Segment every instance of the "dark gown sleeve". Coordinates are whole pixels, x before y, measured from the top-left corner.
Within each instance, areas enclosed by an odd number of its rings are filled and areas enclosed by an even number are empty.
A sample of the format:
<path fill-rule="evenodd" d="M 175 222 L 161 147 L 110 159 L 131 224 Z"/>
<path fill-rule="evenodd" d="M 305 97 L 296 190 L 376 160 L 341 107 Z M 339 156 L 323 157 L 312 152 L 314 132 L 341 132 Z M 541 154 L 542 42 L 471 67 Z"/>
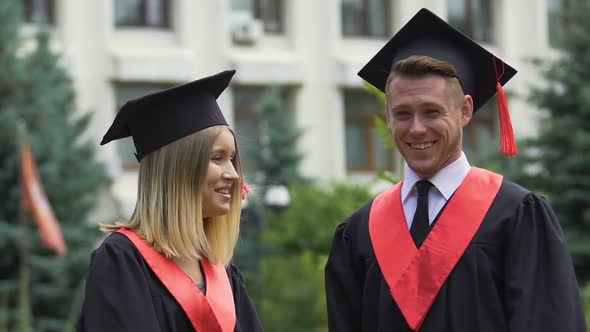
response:
<path fill-rule="evenodd" d="M 236 266 L 231 264 L 228 269 L 228 273 L 232 287 L 236 311 L 236 325 L 235 332 L 253 332 L 264 331 L 262 324 L 258 316 L 256 309 L 247 292 L 244 279 Z"/>
<path fill-rule="evenodd" d="M 525 331 L 586 331 L 586 324 L 579 294 L 579 289 L 563 233 L 556 216 L 546 199 L 531 193 L 526 195 L 514 217 L 514 224 L 509 237 L 505 272 L 506 276 L 505 293 L 506 311 L 510 332 Z"/>
<path fill-rule="evenodd" d="M 152 299 L 145 271 L 141 264 L 142 260 L 138 251 L 132 249 L 130 241 L 119 239 L 113 242 L 113 234 L 93 254 L 90 269 L 87 277 L 85 298 L 80 319 L 76 331 L 97 332 L 139 331 L 150 332 L 161 331 L 152 303 Z"/>
<path fill-rule="evenodd" d="M 351 239 L 347 230 L 348 223 L 343 223 L 336 230 L 331 249 L 325 270 L 325 282 L 328 316 L 328 321 L 329 331 L 347 332 L 348 331 L 361 331 L 361 312 L 362 294 L 361 290 L 362 282 L 359 275 L 359 269 L 355 265 L 353 254 Z"/>

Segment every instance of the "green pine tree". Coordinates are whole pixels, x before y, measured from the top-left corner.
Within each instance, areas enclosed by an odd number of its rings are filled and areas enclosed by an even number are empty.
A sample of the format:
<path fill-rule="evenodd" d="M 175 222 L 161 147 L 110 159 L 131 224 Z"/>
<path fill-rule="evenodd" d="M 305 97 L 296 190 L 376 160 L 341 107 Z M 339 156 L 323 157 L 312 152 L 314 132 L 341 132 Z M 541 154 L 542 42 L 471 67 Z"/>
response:
<path fill-rule="evenodd" d="M 590 56 L 590 22 L 587 17 L 590 7 L 590 1 L 574 1 L 574 8 L 564 13 L 563 22 L 567 27 L 567 33 L 563 34 L 559 45 L 562 55 L 557 61 L 540 63 L 545 78 L 548 84 L 544 87 L 533 89 L 532 102 L 544 110 L 546 117 L 541 121 L 538 137 L 531 142 L 531 147 L 538 152 L 532 159 L 541 168 L 536 177 L 535 186 L 547 193 L 556 212 L 567 234 L 569 245 L 573 255 L 578 275 L 586 281 L 590 276 Z"/>
<path fill-rule="evenodd" d="M 281 98 L 281 91 L 277 88 L 270 88 L 260 103 L 259 112 L 261 121 L 262 133 L 262 141 L 260 145 L 253 150 L 248 152 L 252 153 L 257 163 L 258 171 L 262 174 L 264 185 L 280 184 L 287 185 L 291 183 L 305 180 L 298 169 L 303 156 L 301 152 L 297 149 L 297 142 L 303 131 L 294 125 L 293 113 L 289 112 Z"/>
<path fill-rule="evenodd" d="M 518 142 L 519 156 L 509 159 L 502 157 L 491 157 L 474 164 L 498 171 L 510 179 L 528 188 L 544 195 L 549 199 L 564 230 L 573 259 L 579 282 L 590 281 L 590 56 L 590 22 L 586 15 L 590 10 L 590 0 L 576 1 L 572 9 L 561 13 L 561 20 L 566 28 L 559 45 L 561 56 L 555 60 L 534 60 L 545 80 L 542 86 L 533 88 L 529 100 L 542 110 L 542 117 L 539 123 L 539 130 L 533 138 L 525 139 Z"/>
<path fill-rule="evenodd" d="M 261 283 L 260 264 L 265 246 L 261 241 L 260 237 L 264 227 L 278 217 L 269 208 L 263 200 L 265 189 L 273 185 L 283 185 L 288 186 L 304 180 L 299 171 L 299 165 L 302 159 L 302 155 L 297 149 L 297 143 L 302 131 L 294 126 L 292 115 L 285 107 L 279 88 L 270 88 L 263 96 L 258 108 L 260 119 L 262 140 L 260 145 L 247 148 L 245 152 L 251 161 L 255 159 L 258 173 L 253 181 L 262 188 L 262 195 L 251 195 L 248 200 L 248 206 L 242 211 L 241 234 L 234 260 L 249 281 L 251 295 L 256 302 L 260 301 L 264 287 Z"/>
<path fill-rule="evenodd" d="M 0 249 L 4 254 L 0 256 L 0 317 L 5 317 L 4 326 L 11 331 L 17 328 L 19 303 L 18 294 L 19 267 L 18 246 L 23 238 L 18 227 L 20 197 L 19 176 L 19 149 L 16 130 L 18 121 L 25 123 L 29 133 L 28 138 L 37 162 L 40 179 L 60 225 L 69 250 L 65 257 L 58 257 L 42 246 L 34 219 L 28 214 L 25 219 L 29 241 L 28 259 L 31 281 L 29 289 L 32 319 L 30 324 L 34 331 L 63 331 L 69 319 L 75 318 L 73 304 L 79 296 L 89 261 L 89 255 L 99 235 L 94 225 L 89 224 L 88 217 L 96 202 L 97 191 L 107 183 L 106 169 L 95 158 L 95 142 L 84 141 L 81 136 L 86 129 L 90 120 L 90 113 L 81 116 L 76 112 L 75 95 L 71 81 L 65 69 L 60 66 L 60 57 L 50 50 L 50 34 L 42 27 L 36 39 L 36 49 L 28 54 L 23 54 L 18 36 L 22 17 L 17 1 L 4 1 L 0 6 L 0 72 L 0 136 L 3 142 L 0 146 L 0 233 Z"/>

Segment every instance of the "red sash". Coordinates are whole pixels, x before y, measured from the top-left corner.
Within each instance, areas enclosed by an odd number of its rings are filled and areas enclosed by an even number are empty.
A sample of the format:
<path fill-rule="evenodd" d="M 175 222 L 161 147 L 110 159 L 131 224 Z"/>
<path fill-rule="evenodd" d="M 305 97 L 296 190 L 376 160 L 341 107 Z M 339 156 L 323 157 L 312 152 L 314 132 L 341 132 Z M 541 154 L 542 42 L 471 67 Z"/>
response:
<path fill-rule="evenodd" d="M 128 237 L 140 252 L 152 270 L 177 301 L 183 309 L 196 331 L 201 332 L 233 332 L 235 328 L 236 318 L 232 289 L 226 271 L 223 267 L 214 265 L 202 258 L 201 262 L 206 280 L 207 289 L 206 297 L 174 261 L 168 259 L 151 247 L 133 231 L 119 228 L 118 232 Z"/>
<path fill-rule="evenodd" d="M 440 289 L 474 237 L 499 190 L 503 177 L 489 171 L 473 167 L 448 204 L 419 250 L 415 246 L 408 228 L 401 200 L 401 181 L 393 189 L 379 195 L 372 204 L 369 220 L 369 231 L 376 258 L 394 299 L 412 330 L 418 331 Z"/>

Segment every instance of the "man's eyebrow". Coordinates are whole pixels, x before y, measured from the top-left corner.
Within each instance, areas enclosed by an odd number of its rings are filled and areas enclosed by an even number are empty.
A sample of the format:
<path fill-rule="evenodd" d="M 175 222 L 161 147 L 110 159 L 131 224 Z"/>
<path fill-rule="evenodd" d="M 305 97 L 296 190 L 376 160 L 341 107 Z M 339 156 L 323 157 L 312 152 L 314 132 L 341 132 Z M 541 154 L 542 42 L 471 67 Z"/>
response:
<path fill-rule="evenodd" d="M 420 104 L 419 103 L 418 107 L 434 107 L 438 108 L 443 107 L 443 106 L 437 103 L 431 102 L 425 102 Z M 402 110 L 407 109 L 412 107 L 408 104 L 398 104 L 391 108 L 390 110 Z"/>

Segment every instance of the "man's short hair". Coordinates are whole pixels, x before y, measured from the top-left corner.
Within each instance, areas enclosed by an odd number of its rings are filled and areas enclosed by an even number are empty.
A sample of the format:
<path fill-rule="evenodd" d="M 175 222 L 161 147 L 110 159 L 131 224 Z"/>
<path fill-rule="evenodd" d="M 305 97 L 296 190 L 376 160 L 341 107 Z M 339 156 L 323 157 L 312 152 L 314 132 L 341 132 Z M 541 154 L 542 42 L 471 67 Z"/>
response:
<path fill-rule="evenodd" d="M 392 72 L 406 76 L 423 76 L 431 74 L 435 75 L 459 78 L 456 70 L 452 65 L 447 62 L 443 61 L 427 56 L 415 55 L 417 56 L 411 56 L 405 59 L 401 60 L 393 65 Z"/>
<path fill-rule="evenodd" d="M 386 91 L 388 91 L 389 85 L 393 78 L 399 76 L 414 78 L 419 78 L 432 75 L 436 76 L 440 76 L 444 78 L 448 78 L 448 82 L 452 84 L 449 88 L 455 87 L 455 92 L 462 97 L 464 93 L 455 67 L 447 62 L 436 59 L 429 56 L 415 55 L 417 56 L 411 56 L 395 63 L 392 68 L 386 84 Z"/>

